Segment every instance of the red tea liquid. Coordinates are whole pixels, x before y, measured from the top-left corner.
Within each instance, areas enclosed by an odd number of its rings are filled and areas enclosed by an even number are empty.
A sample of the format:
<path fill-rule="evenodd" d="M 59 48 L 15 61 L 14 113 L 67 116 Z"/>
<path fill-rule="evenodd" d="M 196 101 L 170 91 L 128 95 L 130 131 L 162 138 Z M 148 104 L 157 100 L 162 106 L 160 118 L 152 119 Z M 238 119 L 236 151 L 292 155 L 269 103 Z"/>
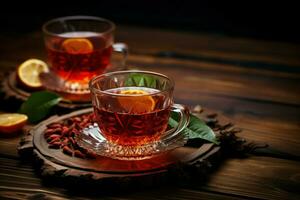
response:
<path fill-rule="evenodd" d="M 147 98 L 152 98 L 155 105 L 153 110 L 149 112 L 142 111 L 141 113 L 134 112 L 130 113 L 126 112 L 122 112 L 124 104 L 125 98 L 121 100 L 116 99 L 112 100 L 108 103 L 113 110 L 117 110 L 115 112 L 104 108 L 94 107 L 96 117 L 99 127 L 105 138 L 112 142 L 120 145 L 135 146 L 141 145 L 159 140 L 161 135 L 167 129 L 170 112 L 170 107 L 159 109 L 163 103 L 164 99 L 157 95 L 149 96 Z M 119 94 L 123 91 L 129 90 L 127 88 L 116 89 L 108 90 L 108 92 L 113 93 Z M 150 94 L 159 91 L 152 89 L 139 87 L 139 90 L 146 90 L 146 92 Z M 102 101 L 108 101 L 110 100 L 104 98 L 100 100 L 104 106 L 105 102 Z M 139 100 L 137 97 L 137 101 Z"/>
<path fill-rule="evenodd" d="M 68 82 L 72 82 L 82 84 L 87 84 L 90 79 L 96 75 L 101 74 L 106 69 L 110 62 L 110 58 L 112 53 L 112 43 L 111 39 L 105 38 L 100 36 L 95 33 L 91 32 L 71 32 L 59 35 L 62 37 L 53 38 L 47 45 L 47 50 L 49 61 L 51 65 L 53 72 L 63 79 Z M 72 47 L 70 44 L 68 49 L 66 48 L 67 44 L 66 40 L 71 39 L 79 39 L 78 49 L 72 51 Z M 82 45 L 88 46 L 82 51 L 79 50 Z M 87 51 L 86 48 L 90 48 Z"/>

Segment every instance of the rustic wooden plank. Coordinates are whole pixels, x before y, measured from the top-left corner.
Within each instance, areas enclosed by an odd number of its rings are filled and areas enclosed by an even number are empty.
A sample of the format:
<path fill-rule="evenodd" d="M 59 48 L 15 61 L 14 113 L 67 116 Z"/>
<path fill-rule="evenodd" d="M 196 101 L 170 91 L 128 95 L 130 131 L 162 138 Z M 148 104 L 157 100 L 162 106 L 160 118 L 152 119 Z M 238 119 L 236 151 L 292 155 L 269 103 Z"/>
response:
<path fill-rule="evenodd" d="M 20 140 L 20 136 L 16 136 L 12 138 L 0 138 L 0 156 L 3 155 L 1 156 L 17 157 L 17 146 Z"/>
<path fill-rule="evenodd" d="M 300 57 L 299 55 L 300 45 L 280 42 L 265 41 L 246 38 L 231 37 L 223 35 L 216 35 L 201 33 L 181 32 L 177 32 L 158 29 L 145 28 L 143 29 L 135 27 L 119 26 L 116 31 L 117 41 L 127 42 L 132 50 L 133 53 L 148 54 L 156 54 L 160 52 L 182 52 L 189 55 L 199 55 L 203 57 L 222 59 L 226 60 L 257 61 L 268 63 L 273 63 L 294 66 L 300 66 Z"/>
<path fill-rule="evenodd" d="M 96 195 L 86 197 L 82 196 L 78 197 L 74 195 L 57 194 L 46 190 L 15 187 L 6 187 L 0 186 L 0 197 L 11 199 L 21 199 L 19 200 L 28 199 L 38 199 L 45 198 L 62 200 L 67 199 L 78 199 L 82 200 L 89 199 L 97 199 L 102 198 L 100 199 L 116 200 L 139 199 L 152 200 L 161 199 L 172 200 L 201 199 L 232 200 L 244 198 L 239 196 L 231 196 L 233 195 L 228 196 L 220 194 L 215 194 L 207 192 L 179 189 L 176 188 L 176 192 L 174 194 L 174 189 L 162 190 L 155 190 L 153 195 L 153 189 L 151 192 L 143 193 L 140 192 L 132 194 L 115 194 L 110 196 Z"/>
<path fill-rule="evenodd" d="M 220 199 L 223 198 L 227 199 L 242 198 L 244 199 L 248 197 L 268 199 L 295 199 L 299 198 L 299 194 L 298 187 L 300 183 L 299 174 L 299 162 L 268 158 L 252 157 L 245 159 L 231 159 L 226 161 L 213 173 L 208 182 L 204 185 L 198 183 L 191 188 L 179 187 L 169 187 L 162 186 L 162 189 L 156 187 L 142 191 L 130 192 L 120 195 L 112 194 L 108 194 L 109 197 L 122 198 L 139 199 L 146 196 L 150 199 L 191 199 L 199 197 L 207 197 Z M 6 174 L 4 170 L 6 165 L 10 165 L 20 166 L 19 161 L 14 159 L 1 158 L 1 161 L 6 160 L 0 170 L 1 175 L 0 184 L 0 190 L 10 191 L 9 187 L 14 187 L 16 192 L 21 188 L 26 189 L 33 189 L 32 193 L 43 193 L 42 190 L 46 191 L 45 193 L 51 193 L 64 196 L 66 190 L 56 188 L 43 186 L 41 180 L 33 173 L 22 172 L 24 167 L 21 167 L 15 171 L 14 175 Z"/>
<path fill-rule="evenodd" d="M 198 91 L 209 92 L 213 94 L 224 95 L 251 99 L 266 100 L 273 102 L 279 102 L 299 105 L 300 94 L 297 87 L 300 77 L 297 73 L 293 79 L 293 75 L 286 77 L 275 77 L 271 75 L 264 74 L 263 76 L 256 73 L 252 73 L 247 70 L 243 70 L 237 67 L 234 71 L 220 65 L 216 64 L 218 66 L 209 68 L 197 62 L 185 62 L 172 59 L 162 59 L 143 56 L 143 59 L 135 57 L 128 61 L 133 65 L 141 69 L 156 71 L 167 74 L 176 80 L 176 87 L 175 89 L 180 87 L 184 89 L 189 88 L 187 91 Z"/>
<path fill-rule="evenodd" d="M 299 162 L 263 157 L 252 157 L 245 159 L 231 159 L 226 161 L 216 173 L 214 173 L 206 186 L 202 187 L 208 190 L 214 190 L 222 192 L 227 192 L 235 194 L 242 194 L 246 196 L 253 197 L 271 199 L 299 199 L 300 195 L 298 188 L 300 183 L 299 175 L 300 173 Z"/>
<path fill-rule="evenodd" d="M 199 199 L 229 199 L 237 199 L 246 198 L 242 196 L 229 195 L 225 194 L 221 194 L 214 192 L 207 192 L 200 190 L 194 190 L 182 188 L 163 187 L 159 189 L 158 188 L 147 190 L 149 191 L 141 191 L 143 192 L 138 191 L 138 192 L 133 194 L 125 195 L 125 198 L 132 199 L 146 199 L 153 200 L 158 199 L 177 200 L 181 200 L 192 199 L 190 200 Z M 124 198 L 124 196 L 119 196 L 120 200 Z"/>
<path fill-rule="evenodd" d="M 299 133 L 300 125 L 288 123 L 282 123 L 282 121 L 272 121 L 264 120 L 260 121 L 256 119 L 246 118 L 241 117 L 241 118 L 235 120 L 237 125 L 244 130 L 242 136 L 248 139 L 254 138 L 256 140 L 263 142 L 263 141 L 279 148 L 280 149 L 285 150 L 289 149 L 289 152 L 293 153 L 300 156 L 299 143 L 300 138 Z"/>
<path fill-rule="evenodd" d="M 209 109 L 229 115 L 230 117 L 234 116 L 238 118 L 238 116 L 248 118 L 256 118 L 258 121 L 266 119 L 278 121 L 289 124 L 297 124 L 299 121 L 299 109 L 297 106 L 293 106 L 282 104 L 272 104 L 271 102 L 257 101 L 250 100 L 248 99 L 234 98 L 226 96 L 213 95 L 202 92 L 190 92 L 185 89 L 175 89 L 175 102 L 182 103 L 188 105 L 194 105 L 201 104 L 204 108 Z"/>
<path fill-rule="evenodd" d="M 188 60 L 173 58 L 165 58 L 157 57 L 146 55 L 142 55 L 130 54 L 128 60 L 129 64 L 127 65 L 131 66 L 131 65 L 140 67 L 151 67 L 149 66 L 157 67 L 157 65 L 161 65 L 162 68 L 166 68 L 171 67 L 170 69 L 178 68 L 192 70 L 197 72 L 204 70 L 211 72 L 216 72 L 229 74 L 234 75 L 239 75 L 241 74 L 253 76 L 256 75 L 266 78 L 263 76 L 270 77 L 288 78 L 293 79 L 299 79 L 299 73 L 295 73 L 286 71 L 271 70 L 267 70 L 262 68 L 258 69 L 254 68 L 246 68 L 239 64 L 227 64 L 215 61 L 215 62 L 204 61 L 194 60 Z M 238 78 L 240 77 L 235 77 Z"/>
<path fill-rule="evenodd" d="M 10 187 L 0 186 L 0 197 L 4 199 L 15 199 L 19 200 L 28 199 L 51 199 L 64 200 L 68 199 L 48 192 L 43 190 L 35 189 L 30 189 L 14 187 Z"/>
<path fill-rule="evenodd" d="M 16 69 L 21 63 L 30 58 L 36 58 L 44 60 L 46 60 L 46 52 L 44 49 L 43 38 L 42 40 L 41 34 L 30 33 L 28 34 L 24 34 L 17 36 L 15 35 L 10 37 L 8 36 L 2 37 L 0 35 L 0 41 L 3 42 L 0 48 L 1 53 L 0 56 L 0 67 L 1 71 L 5 71 L 12 70 Z"/>
<path fill-rule="evenodd" d="M 238 199 L 231 195 L 216 194 L 209 192 L 205 192 L 192 190 L 188 190 L 183 188 L 171 187 L 162 186 L 162 188 L 156 187 L 145 190 L 138 189 L 137 191 L 132 190 L 127 192 L 118 193 L 100 194 L 96 195 L 90 194 L 83 194 L 73 193 L 72 191 L 68 191 L 64 189 L 51 186 L 51 187 L 44 186 L 42 180 L 35 176 L 34 170 L 31 170 L 31 173 L 28 173 L 29 166 L 25 164 L 20 164 L 19 161 L 14 159 L 0 158 L 1 162 L 3 163 L 0 169 L 0 197 L 7 198 L 21 198 L 37 196 L 39 195 L 56 198 L 71 198 L 79 195 L 83 199 L 87 198 L 83 197 L 88 195 L 89 199 L 97 199 L 100 197 L 106 199 L 174 199 L 194 199 L 203 198 L 208 199 L 212 198 L 217 199 Z M 6 168 L 13 166 L 19 166 L 19 170 L 15 170 L 13 174 L 7 173 Z"/>
<path fill-rule="evenodd" d="M 242 136 L 248 139 L 269 143 L 271 145 L 275 145 L 290 152 L 294 152 L 295 154 L 299 154 L 299 130 L 300 126 L 299 121 L 299 109 L 286 106 L 244 101 L 228 98 L 213 97 L 199 94 L 187 99 L 182 95 L 175 100 L 180 103 L 185 103 L 189 105 L 194 105 L 199 104 L 208 109 L 213 110 L 228 116 L 233 123 L 245 130 L 242 134 Z"/>

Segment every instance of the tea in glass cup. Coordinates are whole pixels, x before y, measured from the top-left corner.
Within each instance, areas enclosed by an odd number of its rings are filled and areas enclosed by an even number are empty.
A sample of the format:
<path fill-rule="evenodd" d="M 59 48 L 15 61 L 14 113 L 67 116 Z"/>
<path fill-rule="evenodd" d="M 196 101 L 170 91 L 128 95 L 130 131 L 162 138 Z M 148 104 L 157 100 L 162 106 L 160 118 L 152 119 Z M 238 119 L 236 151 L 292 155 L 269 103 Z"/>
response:
<path fill-rule="evenodd" d="M 172 133 L 172 136 L 179 134 L 186 125 L 188 116 L 175 104 L 173 104 L 173 98 L 174 82 L 165 75 L 153 72 L 141 71 L 122 71 L 109 73 L 98 76 L 94 78 L 90 81 L 90 88 L 96 121 L 103 136 L 112 143 L 121 146 L 141 146 L 158 141 L 165 136 L 171 111 L 180 112 L 183 120 L 178 126 L 176 131 Z"/>
<path fill-rule="evenodd" d="M 43 25 L 44 39 L 51 71 L 65 83 L 65 87 L 72 92 L 88 89 L 88 82 L 95 76 L 108 71 L 114 71 L 113 67 L 117 69 L 124 69 L 125 65 L 125 61 L 127 53 L 127 46 L 118 44 L 116 49 L 114 42 L 114 36 L 115 24 L 109 20 L 97 17 L 85 16 L 69 16 L 50 20 Z M 121 52 L 123 55 L 122 63 L 117 66 L 111 66 L 111 59 L 113 51 Z"/>

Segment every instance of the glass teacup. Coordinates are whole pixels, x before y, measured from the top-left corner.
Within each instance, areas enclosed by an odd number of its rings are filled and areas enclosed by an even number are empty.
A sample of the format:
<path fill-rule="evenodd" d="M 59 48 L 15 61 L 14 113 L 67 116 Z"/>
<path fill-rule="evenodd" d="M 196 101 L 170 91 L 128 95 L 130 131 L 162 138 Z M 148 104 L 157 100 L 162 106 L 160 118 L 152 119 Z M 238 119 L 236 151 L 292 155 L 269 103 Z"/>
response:
<path fill-rule="evenodd" d="M 184 137 L 182 131 L 187 126 L 189 119 L 188 111 L 185 107 L 173 103 L 173 99 L 174 81 L 165 75 L 153 72 L 132 70 L 130 71 L 121 71 L 104 74 L 93 78 L 89 83 L 96 120 L 100 134 L 109 144 L 104 147 L 105 151 L 100 150 L 100 154 L 120 159 L 143 159 L 152 155 L 160 151 L 165 151 L 175 138 Z M 179 114 L 180 120 L 177 127 L 169 130 L 168 125 L 171 112 L 175 112 Z"/>
<path fill-rule="evenodd" d="M 125 69 L 125 63 L 127 52 L 127 47 L 125 44 L 119 43 L 114 44 L 114 32 L 116 27 L 114 23 L 106 19 L 89 16 L 69 16 L 50 20 L 43 25 L 43 30 L 46 48 L 51 71 L 59 80 L 63 82 L 63 86 L 62 90 L 66 90 L 71 93 L 77 93 L 88 92 L 88 83 L 94 76 L 111 71 Z M 112 65 L 112 55 L 113 51 L 119 52 L 123 53 L 123 57 L 118 65 Z"/>

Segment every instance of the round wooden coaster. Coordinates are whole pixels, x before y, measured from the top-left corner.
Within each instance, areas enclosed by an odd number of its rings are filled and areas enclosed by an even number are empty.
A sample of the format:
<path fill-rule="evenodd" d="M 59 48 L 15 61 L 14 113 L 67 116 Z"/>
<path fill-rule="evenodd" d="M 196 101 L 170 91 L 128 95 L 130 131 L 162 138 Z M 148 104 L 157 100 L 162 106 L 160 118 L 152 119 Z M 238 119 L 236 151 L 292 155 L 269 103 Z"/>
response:
<path fill-rule="evenodd" d="M 31 91 L 28 91 L 19 86 L 16 79 L 16 72 L 14 71 L 9 74 L 9 75 L 5 77 L 2 83 L 2 89 L 5 93 L 7 97 L 13 97 L 22 101 L 26 101 L 29 96 L 31 95 Z M 89 102 L 72 102 L 64 100 L 57 105 L 60 107 L 70 109 L 77 109 L 89 107 L 91 106 L 91 103 Z"/>
<path fill-rule="evenodd" d="M 156 181 L 161 177 L 180 177 L 185 176 L 192 178 L 197 175 L 196 173 L 201 172 L 201 175 L 207 173 L 212 166 L 212 164 L 220 154 L 220 147 L 210 143 L 204 143 L 200 142 L 198 146 L 187 146 L 181 147 L 169 152 L 149 159 L 132 161 L 116 160 L 107 157 L 97 156 L 96 159 L 82 159 L 63 154 L 60 149 L 49 149 L 46 141 L 43 136 L 43 133 L 47 126 L 49 124 L 67 119 L 76 116 L 92 112 L 92 108 L 88 108 L 65 115 L 61 116 L 54 116 L 40 123 L 30 130 L 21 141 L 18 149 L 21 156 L 25 157 L 28 156 L 28 152 L 35 157 L 42 175 L 45 176 L 68 177 L 77 178 L 81 181 L 93 181 L 100 182 L 108 179 L 117 181 L 124 180 L 126 182 L 139 179 L 139 180 L 143 180 L 146 176 L 149 184 L 149 178 Z"/>

